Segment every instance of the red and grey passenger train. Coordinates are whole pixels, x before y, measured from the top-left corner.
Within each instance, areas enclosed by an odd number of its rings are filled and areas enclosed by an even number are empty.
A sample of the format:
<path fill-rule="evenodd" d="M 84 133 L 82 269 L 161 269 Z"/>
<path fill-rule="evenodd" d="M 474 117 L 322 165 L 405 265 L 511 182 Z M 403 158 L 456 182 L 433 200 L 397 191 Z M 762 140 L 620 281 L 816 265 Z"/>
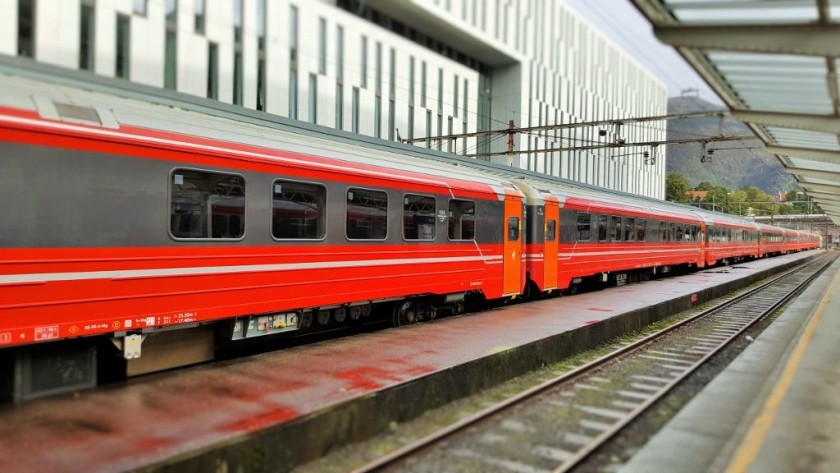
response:
<path fill-rule="evenodd" d="M 349 145 L 283 128 L 269 118 L 262 125 L 201 112 L 201 107 L 140 102 L 114 89 L 108 92 L 0 71 L 0 174 L 2 229 L 0 235 L 0 366 L 12 397 L 20 398 L 89 383 L 92 377 L 61 370 L 62 356 L 95 370 L 96 361 L 111 356 L 120 359 L 128 376 L 211 358 L 217 344 L 350 322 L 367 317 L 376 308 L 387 307 L 396 325 L 434 318 L 438 312 L 460 313 L 466 298 L 476 294 L 489 300 L 570 292 L 589 283 L 621 284 L 671 271 L 818 248 L 819 236 L 752 223 L 746 220 L 461 159 L 422 157 L 406 148 Z"/>

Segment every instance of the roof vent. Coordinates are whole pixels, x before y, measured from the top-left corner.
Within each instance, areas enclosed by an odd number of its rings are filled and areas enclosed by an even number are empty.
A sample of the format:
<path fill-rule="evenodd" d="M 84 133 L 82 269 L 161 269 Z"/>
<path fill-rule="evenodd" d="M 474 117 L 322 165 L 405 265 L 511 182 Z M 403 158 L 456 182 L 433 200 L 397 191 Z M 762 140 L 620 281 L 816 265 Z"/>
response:
<path fill-rule="evenodd" d="M 53 103 L 60 118 L 64 120 L 77 121 L 88 123 L 92 123 L 98 125 L 102 124 L 99 115 L 95 109 L 91 107 L 87 107 L 57 102 Z"/>

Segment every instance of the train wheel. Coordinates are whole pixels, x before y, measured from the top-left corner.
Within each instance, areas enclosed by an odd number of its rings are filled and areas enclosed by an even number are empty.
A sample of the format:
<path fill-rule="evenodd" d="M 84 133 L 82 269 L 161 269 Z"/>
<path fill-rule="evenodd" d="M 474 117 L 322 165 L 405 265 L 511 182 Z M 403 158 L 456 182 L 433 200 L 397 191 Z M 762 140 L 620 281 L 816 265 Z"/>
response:
<path fill-rule="evenodd" d="M 396 327 L 416 323 L 418 320 L 415 304 L 411 300 L 406 300 L 397 303 L 394 307 L 393 316 L 393 325 Z"/>
<path fill-rule="evenodd" d="M 339 307 L 334 310 L 333 316 L 334 318 L 337 323 L 341 323 L 345 321 L 347 315 L 347 311 L 345 307 Z"/>

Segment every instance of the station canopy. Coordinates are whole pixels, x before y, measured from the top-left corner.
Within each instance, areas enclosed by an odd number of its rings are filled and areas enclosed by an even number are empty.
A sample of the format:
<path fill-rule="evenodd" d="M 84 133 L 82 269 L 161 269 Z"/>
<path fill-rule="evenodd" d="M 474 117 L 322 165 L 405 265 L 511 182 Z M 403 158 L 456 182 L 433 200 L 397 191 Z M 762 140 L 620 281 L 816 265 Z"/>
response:
<path fill-rule="evenodd" d="M 747 123 L 811 198 L 817 202 L 835 224 L 840 224 L 840 85 L 840 0 L 632 0 L 653 25 L 655 35 L 665 44 L 673 46 L 710 85 L 730 108 L 733 118 Z"/>

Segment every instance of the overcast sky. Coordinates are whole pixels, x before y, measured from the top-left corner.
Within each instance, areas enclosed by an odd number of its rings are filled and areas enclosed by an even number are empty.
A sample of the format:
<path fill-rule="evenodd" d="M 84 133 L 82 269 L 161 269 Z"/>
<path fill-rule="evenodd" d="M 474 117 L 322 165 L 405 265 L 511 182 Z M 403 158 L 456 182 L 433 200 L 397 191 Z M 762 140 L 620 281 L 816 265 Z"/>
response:
<path fill-rule="evenodd" d="M 684 89 L 698 89 L 700 98 L 714 103 L 723 104 L 717 96 L 672 47 L 662 45 L 653 34 L 651 24 L 635 7 L 630 0 L 566 0 L 568 5 L 580 13 L 617 45 L 633 57 L 659 79 L 667 85 L 669 97 L 679 96 Z"/>

